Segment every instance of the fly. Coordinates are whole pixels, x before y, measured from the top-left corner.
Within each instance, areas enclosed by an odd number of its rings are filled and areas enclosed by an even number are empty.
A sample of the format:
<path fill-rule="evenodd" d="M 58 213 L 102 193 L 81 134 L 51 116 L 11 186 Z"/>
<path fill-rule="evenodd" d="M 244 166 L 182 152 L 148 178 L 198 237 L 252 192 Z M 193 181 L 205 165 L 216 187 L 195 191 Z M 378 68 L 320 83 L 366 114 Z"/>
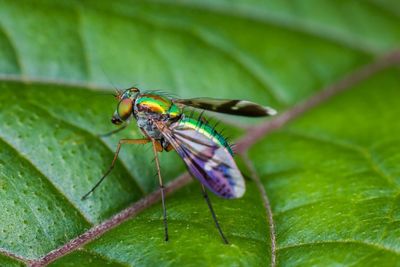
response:
<path fill-rule="evenodd" d="M 197 119 L 186 116 L 183 112 L 184 107 L 189 106 L 199 109 L 234 115 L 253 117 L 259 117 L 275 115 L 276 111 L 271 108 L 262 106 L 252 102 L 241 100 L 231 100 L 208 98 L 176 99 L 157 91 L 140 92 L 138 88 L 134 87 L 121 91 L 117 91 L 115 96 L 118 101 L 117 108 L 112 117 L 111 122 L 122 127 L 106 135 L 110 135 L 122 130 L 134 119 L 145 137 L 141 139 L 120 139 L 113 160 L 109 168 L 89 192 L 81 198 L 86 199 L 100 184 L 113 169 L 122 145 L 127 144 L 143 144 L 152 143 L 161 194 L 165 235 L 165 241 L 168 241 L 168 231 L 167 216 L 165 204 L 165 195 L 158 157 L 158 152 L 175 150 L 183 160 L 191 174 L 200 181 L 202 192 L 210 211 L 217 229 L 224 243 L 229 243 L 219 224 L 207 193 L 206 188 L 218 196 L 227 199 L 241 198 L 245 192 L 245 184 L 244 179 L 233 158 L 233 152 L 225 138 L 212 127 L 201 116 Z"/>

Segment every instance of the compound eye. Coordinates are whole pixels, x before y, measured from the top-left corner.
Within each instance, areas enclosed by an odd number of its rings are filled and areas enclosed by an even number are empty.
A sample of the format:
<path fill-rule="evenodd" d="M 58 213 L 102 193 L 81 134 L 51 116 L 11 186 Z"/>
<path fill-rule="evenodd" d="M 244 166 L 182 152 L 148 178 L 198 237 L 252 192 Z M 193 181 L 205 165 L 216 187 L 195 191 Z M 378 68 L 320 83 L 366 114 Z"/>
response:
<path fill-rule="evenodd" d="M 130 99 L 124 99 L 119 102 L 117 111 L 119 116 L 122 120 L 124 120 L 128 119 L 132 112 L 133 105 L 133 101 Z"/>

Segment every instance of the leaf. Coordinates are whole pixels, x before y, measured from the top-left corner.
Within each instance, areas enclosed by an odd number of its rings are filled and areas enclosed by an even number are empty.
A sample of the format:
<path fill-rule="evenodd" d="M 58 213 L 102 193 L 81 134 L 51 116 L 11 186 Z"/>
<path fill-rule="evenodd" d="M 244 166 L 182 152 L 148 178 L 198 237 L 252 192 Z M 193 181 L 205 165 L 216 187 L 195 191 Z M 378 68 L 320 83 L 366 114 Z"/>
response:
<path fill-rule="evenodd" d="M 3 266 L 8 266 L 12 267 L 17 266 L 23 266 L 23 264 L 22 263 L 15 260 L 2 255 L 0 255 L 0 262 L 1 262 Z"/>
<path fill-rule="evenodd" d="M 400 145 L 400 127 L 395 122 L 400 111 L 397 103 L 398 93 L 398 70 L 390 70 L 369 79 L 350 91 L 333 99 L 325 105 L 310 112 L 294 123 L 265 139 L 251 150 L 251 155 L 261 176 L 271 201 L 276 227 L 278 262 L 285 264 L 302 265 L 332 265 L 339 264 L 363 266 L 383 265 L 394 266 L 398 264 L 400 257 L 400 220 L 400 190 L 400 171 L 398 161 L 400 156 L 396 148 Z M 385 85 L 383 94 L 381 85 Z M 263 155 L 262 151 L 270 152 Z"/>
<path fill-rule="evenodd" d="M 109 121 L 115 106 L 114 100 L 103 92 L 114 82 L 120 89 L 136 84 L 143 89 L 162 89 L 183 97 L 206 96 L 245 99 L 273 106 L 280 111 L 288 109 L 381 55 L 399 46 L 399 7 L 396 1 L 262 1 L 137 1 L 119 0 L 112 3 L 101 1 L 18 1 L 0 0 L 0 194 L 0 265 L 34 264 L 51 251 L 66 244 L 108 218 L 157 189 L 152 153 L 145 147 L 124 147 L 114 172 L 87 201 L 80 199 L 102 175 L 111 162 L 119 138 L 142 136 L 135 125 L 111 138 L 102 139 L 97 136 L 113 129 Z M 246 175 L 260 178 L 271 204 L 274 221 L 269 221 L 261 188 L 251 178 L 247 182 L 247 193 L 243 199 L 228 201 L 211 196 L 219 221 L 230 242 L 228 247 L 221 242 L 196 182 L 173 193 L 167 200 L 171 241 L 164 243 L 161 204 L 145 205 L 144 211 L 78 249 L 70 249 L 52 259 L 55 266 L 208 265 L 259 266 L 277 260 L 278 265 L 396 265 L 399 260 L 399 196 L 398 141 L 398 69 L 366 74 L 367 80 L 258 142 L 249 151 L 250 163 L 255 165 L 255 174 L 245 161 L 241 164 Z M 160 155 L 164 181 L 173 181 L 185 168 L 177 155 L 173 152 Z M 253 136 L 253 128 L 245 133 L 246 127 L 260 121 L 222 117 L 230 134 Z M 275 226 L 276 232 L 271 233 L 270 222 Z M 276 237 L 276 249 L 270 242 Z"/>

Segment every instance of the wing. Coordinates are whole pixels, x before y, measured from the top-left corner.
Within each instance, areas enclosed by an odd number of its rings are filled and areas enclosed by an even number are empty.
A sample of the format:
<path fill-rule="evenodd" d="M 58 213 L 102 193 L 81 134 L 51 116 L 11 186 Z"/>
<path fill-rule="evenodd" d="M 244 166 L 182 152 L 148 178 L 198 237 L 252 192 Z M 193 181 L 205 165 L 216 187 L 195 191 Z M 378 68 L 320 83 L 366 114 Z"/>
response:
<path fill-rule="evenodd" d="M 157 127 L 161 130 L 163 135 L 167 140 L 175 149 L 184 161 L 192 175 L 197 178 L 200 182 L 217 195 L 226 198 L 238 198 L 244 195 L 245 189 L 245 185 L 243 177 L 234 161 L 230 150 L 226 147 L 226 143 L 222 142 L 220 135 L 211 131 L 211 127 L 204 125 L 199 127 L 197 121 L 185 118 L 168 126 L 166 126 L 161 123 L 156 123 Z"/>
<path fill-rule="evenodd" d="M 185 106 L 189 106 L 221 113 L 244 116 L 255 117 L 269 116 L 276 115 L 277 111 L 269 107 L 265 107 L 249 101 L 241 100 L 215 99 L 213 98 L 194 98 L 190 99 L 173 99 L 172 101 L 181 108 Z"/>

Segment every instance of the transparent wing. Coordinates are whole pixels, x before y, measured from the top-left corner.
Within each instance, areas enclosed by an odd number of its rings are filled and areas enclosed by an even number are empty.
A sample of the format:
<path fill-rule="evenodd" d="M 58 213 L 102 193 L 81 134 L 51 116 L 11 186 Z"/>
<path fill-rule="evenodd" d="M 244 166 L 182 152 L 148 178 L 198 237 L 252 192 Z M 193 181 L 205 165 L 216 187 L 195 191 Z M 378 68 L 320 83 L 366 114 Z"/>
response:
<path fill-rule="evenodd" d="M 159 129 L 162 131 L 163 135 L 174 148 L 186 164 L 191 174 L 209 189 L 216 194 L 224 198 L 239 198 L 245 193 L 245 185 L 243 177 L 234 161 L 230 152 L 219 140 L 203 127 L 197 127 L 196 124 L 188 120 L 182 120 L 167 126 L 158 124 Z"/>
<path fill-rule="evenodd" d="M 194 98 L 190 99 L 173 99 L 172 101 L 177 105 L 181 107 L 188 106 L 206 110 L 234 115 L 254 117 L 271 116 L 277 114 L 276 110 L 269 107 L 262 106 L 252 102 L 243 100 L 216 99 L 212 98 Z"/>

